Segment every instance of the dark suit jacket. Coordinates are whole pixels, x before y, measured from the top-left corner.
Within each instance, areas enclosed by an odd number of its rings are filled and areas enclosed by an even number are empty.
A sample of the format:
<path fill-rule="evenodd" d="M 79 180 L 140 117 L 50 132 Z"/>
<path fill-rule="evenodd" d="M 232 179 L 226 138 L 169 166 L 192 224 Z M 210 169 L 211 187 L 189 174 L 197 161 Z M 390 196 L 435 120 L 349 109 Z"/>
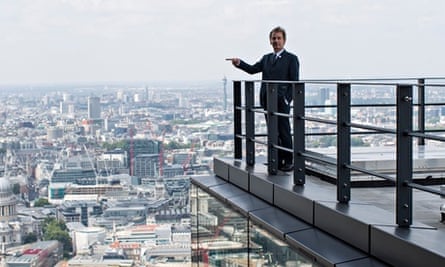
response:
<path fill-rule="evenodd" d="M 299 80 L 299 61 L 297 56 L 285 50 L 275 62 L 274 61 L 275 53 L 266 54 L 260 60 L 252 66 L 241 60 L 239 66 L 236 66 L 239 68 L 250 74 L 262 72 L 262 80 L 294 81 Z M 292 94 L 291 85 L 281 84 L 280 83 L 278 91 L 278 97 L 285 97 L 288 102 L 292 99 Z M 266 107 L 266 99 L 267 95 L 266 86 L 263 82 L 261 86 L 260 95 L 260 103 L 264 109 Z"/>

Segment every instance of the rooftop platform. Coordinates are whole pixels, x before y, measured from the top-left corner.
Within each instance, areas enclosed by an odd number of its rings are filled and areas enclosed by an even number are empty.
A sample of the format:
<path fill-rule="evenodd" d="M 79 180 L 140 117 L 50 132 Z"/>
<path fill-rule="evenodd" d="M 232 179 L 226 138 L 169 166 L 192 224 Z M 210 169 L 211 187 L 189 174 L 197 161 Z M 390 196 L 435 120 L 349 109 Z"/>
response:
<path fill-rule="evenodd" d="M 412 153 L 413 161 L 413 180 L 422 184 L 436 185 L 445 184 L 445 160 L 444 147 L 436 145 L 421 145 L 423 146 L 414 145 Z M 396 160 L 396 147 L 393 145 L 389 146 L 369 147 L 351 147 L 351 163 L 356 166 L 372 171 L 389 175 L 395 178 Z M 352 186 L 390 184 L 383 179 L 362 173 L 353 171 L 351 178 Z M 315 162 L 308 162 L 307 168 L 325 176 L 335 182 L 336 172 L 336 166 L 328 164 L 323 164 Z M 315 154 L 321 157 L 327 158 L 336 159 L 337 155 L 337 147 L 330 147 L 328 148 L 316 148 L 311 150 Z M 266 159 L 258 159 L 263 161 Z"/>
<path fill-rule="evenodd" d="M 440 207 L 445 201 L 438 196 L 417 190 L 413 191 L 413 224 L 409 227 L 400 227 L 396 224 L 395 205 L 395 187 L 383 187 L 353 188 L 349 205 L 336 202 L 336 186 L 317 177 L 308 175 L 304 186 L 293 185 L 292 172 L 286 173 L 279 171 L 277 175 L 269 175 L 265 163 L 258 160 L 254 166 L 247 166 L 244 161 L 225 158 L 214 158 L 214 177 L 200 177 L 192 178 L 192 182 L 212 194 L 217 196 L 256 222 L 261 224 L 272 232 L 282 236 L 287 243 L 309 255 L 322 264 L 330 266 L 408 266 L 445 266 L 445 224 L 441 223 Z M 292 225 L 283 225 L 283 220 L 277 220 L 278 215 L 270 216 L 269 208 L 296 223 Z"/>

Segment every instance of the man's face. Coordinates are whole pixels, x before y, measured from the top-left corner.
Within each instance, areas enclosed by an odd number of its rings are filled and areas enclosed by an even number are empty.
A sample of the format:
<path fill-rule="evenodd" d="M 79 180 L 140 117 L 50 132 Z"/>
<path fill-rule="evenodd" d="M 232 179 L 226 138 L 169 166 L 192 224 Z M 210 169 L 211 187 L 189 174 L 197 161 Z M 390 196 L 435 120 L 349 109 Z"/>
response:
<path fill-rule="evenodd" d="M 270 37 L 270 43 L 272 46 L 274 50 L 274 52 L 277 52 L 283 49 L 284 48 L 285 40 L 282 32 L 273 32 Z"/>

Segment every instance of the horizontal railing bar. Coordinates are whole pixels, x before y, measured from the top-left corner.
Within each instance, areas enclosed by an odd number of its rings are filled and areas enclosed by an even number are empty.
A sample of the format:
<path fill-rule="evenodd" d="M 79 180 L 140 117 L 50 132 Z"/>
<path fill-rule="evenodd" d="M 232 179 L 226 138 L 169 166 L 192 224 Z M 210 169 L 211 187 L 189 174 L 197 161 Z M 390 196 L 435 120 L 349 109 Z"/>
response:
<path fill-rule="evenodd" d="M 309 80 L 289 81 L 265 80 L 249 80 L 249 82 L 271 84 L 294 84 L 299 83 L 320 84 L 329 84 L 348 83 L 352 85 L 372 85 L 391 86 L 395 86 L 399 85 L 401 81 L 418 80 L 415 78 L 411 79 L 409 78 L 393 79 L 389 78 L 387 79 L 344 79 L 330 80 L 332 79 L 324 80 Z M 445 84 L 431 84 L 425 83 L 421 84 L 417 82 L 409 83 L 403 82 L 404 85 L 413 86 L 417 86 L 440 87 L 444 87 L 445 89 Z M 395 81 L 391 83 L 387 82 L 376 82 L 379 81 Z M 248 80 L 241 80 L 241 82 L 245 82 Z M 445 78 L 436 78 L 439 79 L 445 79 Z M 430 78 L 424 78 L 427 79 L 432 79 Z"/>
<path fill-rule="evenodd" d="M 418 132 L 412 132 L 407 134 L 410 136 L 417 137 L 421 137 L 432 140 L 441 141 L 445 141 L 445 137 L 443 137 L 435 135 L 426 134 Z"/>
<path fill-rule="evenodd" d="M 306 136 L 318 136 L 331 135 L 335 135 L 338 133 L 336 132 L 325 132 L 321 133 L 305 133 Z M 372 131 L 364 131 L 362 132 L 351 132 L 351 135 L 371 134 L 386 134 L 384 133 Z M 267 134 L 255 134 L 255 137 L 267 137 Z M 245 135 L 241 135 L 243 136 L 238 136 L 241 137 L 245 137 Z M 293 135 L 293 133 L 290 134 Z"/>
<path fill-rule="evenodd" d="M 278 148 L 280 150 L 290 152 L 292 153 L 293 151 L 293 149 L 291 149 L 278 145 L 273 145 L 274 148 Z"/>
<path fill-rule="evenodd" d="M 396 107 L 396 105 L 394 104 L 353 104 L 352 103 L 351 108 L 358 107 Z M 304 107 L 307 108 L 311 108 L 309 109 L 316 108 L 337 108 L 337 105 L 308 105 Z M 440 102 L 436 103 L 426 103 L 422 105 L 424 106 L 445 106 L 445 102 Z M 261 107 L 255 107 L 251 109 L 251 110 L 255 112 L 264 113 L 268 113 Z M 246 110 L 245 106 L 236 106 L 236 110 Z M 419 104 L 413 104 L 413 106 L 417 107 L 421 105 Z"/>
<path fill-rule="evenodd" d="M 417 86 L 433 87 L 445 87 L 445 84 L 413 84 Z"/>
<path fill-rule="evenodd" d="M 301 119 L 309 121 L 324 123 L 328 124 L 337 125 L 337 122 L 333 120 L 321 119 L 313 117 L 310 117 L 305 116 L 301 117 Z"/>
<path fill-rule="evenodd" d="M 267 137 L 267 134 L 263 133 L 264 134 L 259 133 L 261 134 L 255 134 L 255 137 Z"/>
<path fill-rule="evenodd" d="M 336 105 L 305 105 L 305 108 L 335 108 L 338 106 Z"/>
<path fill-rule="evenodd" d="M 445 102 L 436 102 L 434 103 L 426 103 L 422 104 L 424 106 L 440 106 L 445 105 Z M 421 104 L 418 103 L 413 103 L 413 106 L 421 106 Z"/>
<path fill-rule="evenodd" d="M 350 106 L 351 108 L 358 107 L 396 107 L 396 104 L 351 104 Z"/>
<path fill-rule="evenodd" d="M 291 114 L 276 112 L 271 113 L 276 116 L 282 117 L 293 118 L 293 115 Z"/>
<path fill-rule="evenodd" d="M 253 111 L 264 111 L 264 108 L 263 108 L 259 106 L 256 106 L 251 109 Z"/>
<path fill-rule="evenodd" d="M 333 79 L 308 79 L 300 80 L 300 82 L 311 82 L 309 83 L 320 81 L 338 81 L 342 82 L 347 81 L 403 81 L 414 80 L 418 81 L 419 77 L 388 77 L 384 78 L 351 78 L 345 79 L 347 78 Z M 445 80 L 445 77 L 421 77 L 422 79 L 429 80 Z M 269 80 L 235 80 L 233 81 L 246 82 L 258 82 L 267 81 Z M 280 82 L 278 81 L 269 81 L 271 82 Z"/>
<path fill-rule="evenodd" d="M 267 141 L 263 141 L 258 139 L 251 139 L 251 141 L 257 143 L 265 145 L 267 145 Z"/>
<path fill-rule="evenodd" d="M 346 78 L 338 79 L 312 79 L 300 80 L 305 82 L 322 81 L 342 81 L 340 82 L 349 81 L 397 81 L 418 80 L 419 78 L 420 77 L 415 77 L 393 78 L 390 77 L 386 78 L 358 78 L 344 79 Z M 445 80 L 445 77 L 423 77 L 423 79 L 428 80 Z"/>
<path fill-rule="evenodd" d="M 346 80 L 344 81 L 321 81 L 309 82 L 307 83 L 314 84 L 336 84 L 340 83 L 347 84 L 351 84 L 351 86 L 357 86 L 355 85 L 362 86 L 376 85 L 381 86 L 393 86 L 395 87 L 401 83 L 399 82 L 395 82 L 391 83 L 387 82 L 375 82 L 369 81 L 371 82 L 359 81 L 352 81 Z M 418 85 L 418 83 L 405 83 L 403 84 L 410 85 Z"/>
<path fill-rule="evenodd" d="M 396 104 L 374 104 L 370 103 L 372 104 L 351 104 L 350 106 L 351 108 L 356 107 L 396 107 Z M 304 107 L 307 108 L 335 108 L 338 106 L 336 105 L 308 105 Z M 438 102 L 434 103 L 426 103 L 422 105 L 424 106 L 445 106 L 445 102 Z M 414 103 L 413 106 L 420 106 L 420 104 L 416 103 Z"/>
<path fill-rule="evenodd" d="M 412 188 L 414 188 L 423 191 L 438 195 L 443 196 L 445 197 L 445 193 L 442 192 L 438 189 L 431 188 L 426 186 L 411 182 L 412 183 L 407 183 L 406 185 Z"/>
<path fill-rule="evenodd" d="M 380 127 L 371 126 L 369 125 L 365 125 L 353 123 L 349 123 L 346 125 L 352 128 L 359 128 L 376 131 L 376 132 L 389 133 L 394 134 L 397 132 L 394 130 L 388 129 Z M 321 119 L 312 117 L 307 117 L 305 116 L 301 118 L 308 121 L 311 121 L 329 124 L 333 125 L 337 125 L 337 122 L 332 120 Z"/>
<path fill-rule="evenodd" d="M 338 133 L 336 132 L 324 132 L 320 133 L 305 133 L 305 136 L 318 136 L 331 135 L 335 135 Z M 387 133 L 372 131 L 366 131 L 360 132 L 356 131 L 358 132 L 351 132 L 351 135 L 371 134 L 385 134 Z M 256 137 L 267 137 L 267 134 L 255 134 Z M 236 137 L 243 138 L 246 136 L 244 135 L 235 135 Z M 417 137 L 422 137 L 421 134 L 418 134 Z M 445 131 L 445 130 L 441 130 L 444 131 Z"/>
<path fill-rule="evenodd" d="M 331 135 L 335 135 L 338 133 L 336 132 L 325 132 L 321 133 L 305 133 L 305 136 L 318 136 Z M 387 134 L 385 133 L 373 131 L 364 131 L 362 132 L 351 132 L 351 135 L 371 134 Z"/>
<path fill-rule="evenodd" d="M 445 132 L 445 129 L 427 129 L 429 130 L 424 130 L 424 132 Z"/>
<path fill-rule="evenodd" d="M 396 105 L 394 104 L 352 104 L 349 106 L 354 107 L 396 107 Z M 307 108 L 335 108 L 338 106 L 336 105 L 308 105 L 304 107 Z M 445 102 L 439 102 L 435 103 L 426 103 L 422 105 L 424 106 L 445 106 Z M 264 109 L 261 107 L 254 107 L 250 110 L 260 112 L 264 112 Z M 238 110 L 245 110 L 245 106 L 236 106 L 237 111 Z M 415 106 L 420 106 L 420 104 L 416 103 L 412 105 Z"/>
<path fill-rule="evenodd" d="M 394 182 L 396 182 L 396 179 L 390 176 L 379 173 L 362 168 L 357 166 L 351 165 L 346 164 L 345 166 L 350 169 L 353 170 L 368 174 L 381 178 Z"/>
<path fill-rule="evenodd" d="M 363 129 L 372 130 L 384 133 L 388 133 L 395 134 L 396 132 L 395 130 L 379 127 L 372 126 L 370 125 L 366 125 L 354 123 L 349 123 L 346 125 L 352 128 L 359 128 Z"/>
<path fill-rule="evenodd" d="M 265 110 L 261 108 L 262 109 L 255 109 L 251 110 L 254 111 L 256 113 L 261 113 L 265 114 L 269 113 Z"/>
<path fill-rule="evenodd" d="M 303 152 L 299 152 L 299 154 L 300 154 L 306 158 L 307 158 L 312 161 L 317 161 L 323 163 L 324 163 L 336 166 L 337 164 L 336 160 L 330 157 L 324 157 L 316 156 L 315 153 Z"/>
<path fill-rule="evenodd" d="M 351 108 L 358 107 L 396 107 L 396 104 L 351 104 L 350 106 Z M 307 108 L 337 108 L 337 105 L 308 105 L 304 107 Z M 445 103 L 444 104 L 445 106 Z"/>

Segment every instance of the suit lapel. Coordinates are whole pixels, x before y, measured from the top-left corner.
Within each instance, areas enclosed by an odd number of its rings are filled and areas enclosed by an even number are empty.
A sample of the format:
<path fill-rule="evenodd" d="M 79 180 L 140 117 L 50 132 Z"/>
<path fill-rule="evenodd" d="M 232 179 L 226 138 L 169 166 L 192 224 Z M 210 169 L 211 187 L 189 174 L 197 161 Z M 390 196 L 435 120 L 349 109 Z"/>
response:
<path fill-rule="evenodd" d="M 274 52 L 273 54 L 272 52 L 270 55 L 270 61 L 272 66 L 275 65 L 276 61 Z"/>

